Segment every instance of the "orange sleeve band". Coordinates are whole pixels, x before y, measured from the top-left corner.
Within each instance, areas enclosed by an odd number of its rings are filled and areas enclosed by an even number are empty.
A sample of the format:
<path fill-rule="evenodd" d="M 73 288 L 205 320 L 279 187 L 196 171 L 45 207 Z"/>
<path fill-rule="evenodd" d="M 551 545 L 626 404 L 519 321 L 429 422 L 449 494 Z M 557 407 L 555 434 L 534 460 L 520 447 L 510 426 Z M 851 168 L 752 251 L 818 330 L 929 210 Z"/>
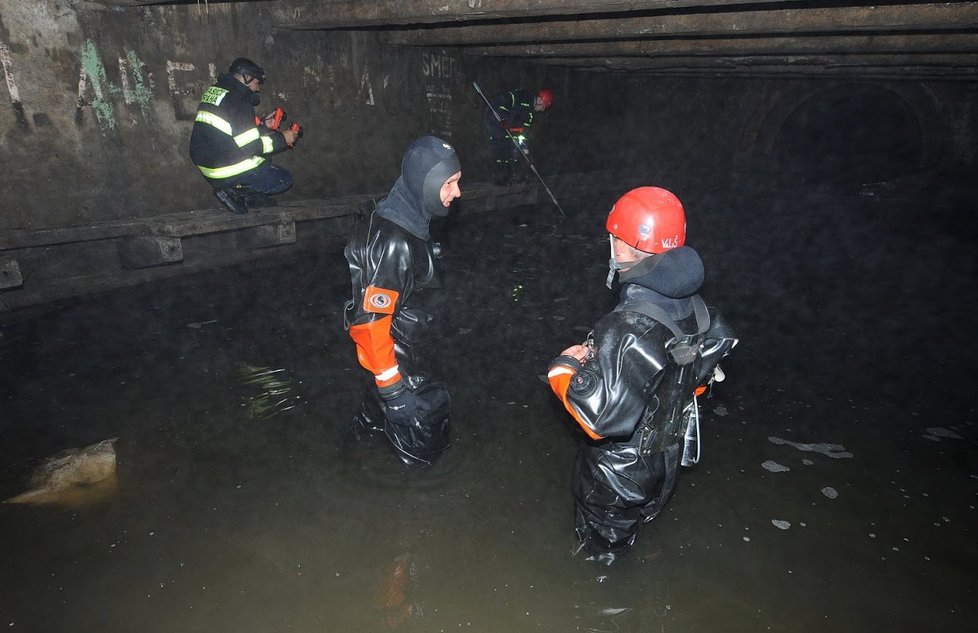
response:
<path fill-rule="evenodd" d="M 594 432 L 582 419 L 569 403 L 566 394 L 571 380 L 576 372 L 569 367 L 555 364 L 548 374 L 548 380 L 551 387 L 554 392 L 563 403 L 565 408 L 589 437 L 595 440 L 599 440 L 603 437 Z"/>
<path fill-rule="evenodd" d="M 349 333 L 357 348 L 357 357 L 360 364 L 374 375 L 378 387 L 382 387 L 392 385 L 401 379 L 394 351 L 394 341 L 390 333 L 392 317 L 387 316 L 366 323 L 350 326 Z"/>

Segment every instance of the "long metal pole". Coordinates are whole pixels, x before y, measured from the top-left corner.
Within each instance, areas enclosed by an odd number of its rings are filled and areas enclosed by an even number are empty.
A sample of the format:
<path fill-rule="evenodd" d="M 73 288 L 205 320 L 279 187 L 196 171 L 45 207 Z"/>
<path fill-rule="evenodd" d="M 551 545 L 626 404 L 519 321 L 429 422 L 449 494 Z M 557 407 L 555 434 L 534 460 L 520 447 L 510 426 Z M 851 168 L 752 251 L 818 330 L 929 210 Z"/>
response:
<path fill-rule="evenodd" d="M 566 218 L 566 215 L 560 206 L 555 197 L 527 155 L 522 149 L 507 127 L 503 126 L 505 132 L 516 148 L 526 161 L 532 171 L 540 181 L 549 196 L 554 204 L 560 212 L 562 216 Z M 473 81 L 473 86 L 483 100 L 498 122 L 502 125 L 503 121 L 499 114 L 491 104 L 476 81 Z"/>

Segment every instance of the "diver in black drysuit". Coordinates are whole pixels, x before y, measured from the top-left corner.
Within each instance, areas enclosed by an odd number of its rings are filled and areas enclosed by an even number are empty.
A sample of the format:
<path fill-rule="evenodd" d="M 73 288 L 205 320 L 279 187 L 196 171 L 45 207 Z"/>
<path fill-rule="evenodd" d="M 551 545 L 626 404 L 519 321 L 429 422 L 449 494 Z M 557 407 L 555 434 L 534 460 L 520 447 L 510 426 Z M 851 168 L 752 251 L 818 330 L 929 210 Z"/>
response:
<path fill-rule="evenodd" d="M 619 305 L 599 321 L 585 345 L 571 347 L 551 362 L 548 374 L 551 387 L 590 439 L 581 447 L 573 473 L 576 533 L 589 558 L 609 564 L 633 545 L 640 525 L 657 517 L 674 491 L 683 450 L 683 438 L 694 407 L 697 388 L 711 384 L 717 364 L 738 341 L 723 317 L 696 295 L 704 279 L 703 263 L 694 249 L 682 246 L 646 257 L 618 274 L 621 288 Z M 680 363 L 672 353 L 681 343 L 688 354 Z M 670 321 L 687 335 L 680 340 L 664 321 Z"/>
<path fill-rule="evenodd" d="M 452 201 L 459 196 L 460 163 L 454 149 L 440 138 L 426 136 L 418 139 L 409 147 L 402 161 L 402 173 L 386 198 L 358 220 L 345 250 L 351 274 L 353 297 L 346 305 L 344 319 L 350 335 L 356 344 L 359 363 L 373 374 L 360 409 L 353 417 L 354 433 L 383 429 L 397 455 L 403 463 L 413 466 L 431 465 L 449 444 L 449 394 L 444 384 L 425 377 L 418 354 L 433 316 L 417 305 L 414 295 L 422 289 L 437 287 L 434 246 L 429 233 L 431 217 L 447 215 Z"/>

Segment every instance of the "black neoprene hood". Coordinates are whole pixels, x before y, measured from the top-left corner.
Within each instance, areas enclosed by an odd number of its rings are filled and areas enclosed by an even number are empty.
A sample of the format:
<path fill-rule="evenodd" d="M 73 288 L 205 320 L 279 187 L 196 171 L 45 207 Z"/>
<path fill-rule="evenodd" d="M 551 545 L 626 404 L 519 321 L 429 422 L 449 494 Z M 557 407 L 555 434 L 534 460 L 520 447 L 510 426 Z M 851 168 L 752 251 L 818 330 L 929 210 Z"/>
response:
<path fill-rule="evenodd" d="M 441 204 L 440 193 L 442 185 L 454 174 L 460 170 L 460 164 L 455 150 L 445 140 L 432 136 L 423 136 L 411 143 L 402 160 L 400 176 L 388 195 L 378 206 L 378 213 L 401 226 L 413 234 L 423 239 L 428 239 L 428 225 L 432 216 L 446 216 L 450 210 Z"/>
<path fill-rule="evenodd" d="M 443 206 L 440 196 L 441 187 L 451 176 L 460 170 L 460 162 L 454 149 L 442 139 L 432 136 L 426 136 L 418 139 L 411 145 L 402 162 L 402 173 L 410 188 L 414 189 L 417 183 L 421 183 L 421 196 L 426 210 L 431 214 L 437 216 L 444 216 L 448 214 L 449 209 Z"/>

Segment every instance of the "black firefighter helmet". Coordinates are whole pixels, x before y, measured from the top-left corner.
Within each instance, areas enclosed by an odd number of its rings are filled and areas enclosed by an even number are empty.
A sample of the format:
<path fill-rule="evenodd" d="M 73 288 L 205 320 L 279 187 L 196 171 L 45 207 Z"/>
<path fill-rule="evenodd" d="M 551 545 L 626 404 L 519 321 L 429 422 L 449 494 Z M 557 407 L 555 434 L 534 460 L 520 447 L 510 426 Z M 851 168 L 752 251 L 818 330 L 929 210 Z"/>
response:
<path fill-rule="evenodd" d="M 260 84 L 264 83 L 266 76 L 263 68 L 248 58 L 240 57 L 232 61 L 229 67 L 229 74 L 239 74 L 246 78 L 253 78 L 258 80 Z"/>

